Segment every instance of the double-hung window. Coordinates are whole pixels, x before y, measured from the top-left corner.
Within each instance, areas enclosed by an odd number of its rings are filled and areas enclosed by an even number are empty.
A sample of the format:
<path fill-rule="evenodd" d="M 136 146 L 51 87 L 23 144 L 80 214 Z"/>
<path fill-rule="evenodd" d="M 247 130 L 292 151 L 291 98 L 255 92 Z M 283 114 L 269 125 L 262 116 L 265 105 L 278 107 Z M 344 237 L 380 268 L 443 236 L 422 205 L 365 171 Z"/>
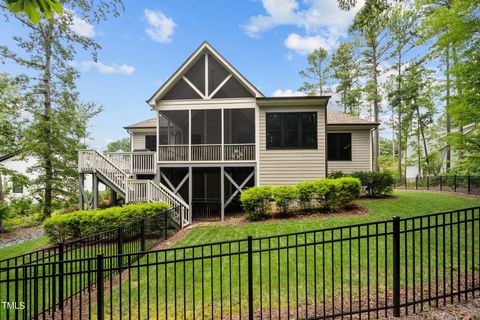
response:
<path fill-rule="evenodd" d="M 275 113 L 266 113 L 266 143 L 267 149 L 317 149 L 317 112 L 275 112 Z"/>
<path fill-rule="evenodd" d="M 328 133 L 328 161 L 352 161 L 352 140 L 351 133 Z"/>

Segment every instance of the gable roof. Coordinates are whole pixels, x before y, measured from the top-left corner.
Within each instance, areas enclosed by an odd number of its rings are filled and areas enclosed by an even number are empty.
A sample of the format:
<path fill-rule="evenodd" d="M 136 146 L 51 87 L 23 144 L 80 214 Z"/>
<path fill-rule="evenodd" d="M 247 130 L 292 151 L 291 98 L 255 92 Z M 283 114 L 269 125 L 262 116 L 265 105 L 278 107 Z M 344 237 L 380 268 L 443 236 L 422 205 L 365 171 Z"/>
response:
<path fill-rule="evenodd" d="M 373 125 L 375 126 L 380 124 L 378 123 L 358 117 L 347 114 L 346 113 L 329 110 L 327 112 L 327 125 Z"/>
<path fill-rule="evenodd" d="M 185 74 L 189 69 L 199 58 L 203 54 L 207 53 L 211 55 L 221 63 L 232 75 L 235 78 L 255 97 L 263 97 L 263 94 L 251 83 L 232 65 L 219 53 L 206 41 L 204 41 L 187 59 L 170 77 L 152 96 L 147 102 L 150 106 L 155 107 L 157 100 L 162 98 Z"/>
<path fill-rule="evenodd" d="M 369 125 L 374 126 L 379 124 L 368 120 L 353 116 L 342 112 L 338 112 L 329 110 L 327 112 L 327 125 Z M 143 129 L 156 128 L 157 124 L 157 118 L 152 118 L 124 127 L 126 129 Z M 293 96 L 292 99 L 296 99 Z"/>

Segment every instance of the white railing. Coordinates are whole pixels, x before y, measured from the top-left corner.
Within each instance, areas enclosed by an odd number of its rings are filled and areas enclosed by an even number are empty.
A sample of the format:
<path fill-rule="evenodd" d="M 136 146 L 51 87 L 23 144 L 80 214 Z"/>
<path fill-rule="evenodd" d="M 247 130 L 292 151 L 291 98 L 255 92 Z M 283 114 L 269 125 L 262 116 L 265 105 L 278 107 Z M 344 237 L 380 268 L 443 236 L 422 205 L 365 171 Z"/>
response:
<path fill-rule="evenodd" d="M 255 144 L 228 144 L 224 146 L 224 161 L 253 161 L 256 159 L 255 154 L 256 156 Z"/>
<path fill-rule="evenodd" d="M 222 145 L 212 144 L 202 144 L 198 145 L 192 145 L 191 148 L 191 161 L 221 161 L 222 159 Z"/>
<path fill-rule="evenodd" d="M 173 208 L 180 208 L 180 210 L 175 211 L 176 215 L 173 218 L 182 228 L 190 223 L 189 206 L 178 196 L 162 184 L 157 184 L 150 180 L 128 180 L 128 194 L 129 202 L 162 202 L 167 204 Z"/>
<path fill-rule="evenodd" d="M 158 157 L 159 161 L 164 162 L 185 162 L 189 161 L 189 145 L 160 145 L 158 148 Z"/>
<path fill-rule="evenodd" d="M 113 163 L 109 160 L 102 154 L 95 150 L 79 150 L 79 172 L 85 173 L 89 173 L 98 172 L 102 175 L 112 183 L 118 188 L 123 191 L 126 189 L 126 185 L 128 177 L 126 173 Z"/>
<path fill-rule="evenodd" d="M 209 144 L 185 145 L 160 145 L 158 149 L 158 162 L 202 162 L 211 161 L 215 162 L 230 161 L 255 161 L 256 157 L 256 145 L 252 143 L 250 144 L 226 144 L 222 146 L 221 144 Z"/>
<path fill-rule="evenodd" d="M 162 184 L 157 184 L 150 180 L 135 180 L 129 179 L 129 174 L 120 167 L 125 168 L 129 160 L 125 160 L 125 155 L 117 157 L 111 160 L 96 150 L 79 150 L 78 169 L 80 173 L 99 173 L 103 176 L 125 194 L 125 203 L 144 202 L 164 202 L 172 207 L 179 208 L 179 210 L 175 210 L 176 214 L 173 218 L 182 228 L 191 223 L 191 219 L 189 207 L 181 198 Z M 136 168 L 150 168 L 144 162 Z M 134 154 L 131 163 L 135 166 L 136 162 L 135 158 L 137 154 Z M 118 166 L 112 162 L 117 160 Z M 150 158 L 151 153 L 147 154 Z M 142 160 L 142 157 L 137 158 Z"/>
<path fill-rule="evenodd" d="M 155 152 L 117 152 L 113 153 L 108 153 L 106 157 L 125 172 L 131 174 L 154 174 L 156 171 Z"/>

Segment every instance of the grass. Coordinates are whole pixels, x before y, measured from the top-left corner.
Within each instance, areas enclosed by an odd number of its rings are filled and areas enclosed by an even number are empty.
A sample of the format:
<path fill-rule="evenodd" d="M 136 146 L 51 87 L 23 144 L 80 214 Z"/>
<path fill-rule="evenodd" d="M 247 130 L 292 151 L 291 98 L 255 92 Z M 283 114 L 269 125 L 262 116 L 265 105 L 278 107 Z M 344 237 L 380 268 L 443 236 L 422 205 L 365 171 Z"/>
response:
<path fill-rule="evenodd" d="M 392 225 L 379 224 L 367 227 L 339 230 L 332 232 L 314 232 L 304 235 L 267 239 L 254 242 L 253 249 L 273 248 L 273 250 L 253 254 L 254 297 L 254 306 L 257 311 L 271 306 L 279 312 L 287 312 L 291 315 L 305 316 L 304 306 L 324 302 L 328 304 L 342 296 L 354 295 L 354 301 L 361 300 L 374 293 L 374 284 L 378 281 L 380 298 L 391 293 L 392 275 L 392 243 L 391 235 L 376 237 L 367 236 L 376 233 L 390 233 Z M 219 257 L 218 254 L 245 252 L 247 244 L 245 240 L 231 244 L 204 246 L 193 249 L 182 249 L 150 254 L 143 258 L 139 267 L 131 269 L 128 278 L 123 278 L 106 299 L 107 318 L 112 305 L 113 318 L 117 318 L 119 314 L 137 317 L 154 317 L 158 311 L 161 317 L 170 318 L 176 314 L 181 317 L 217 317 L 245 312 L 247 305 L 247 255 L 242 253 Z M 452 210 L 480 205 L 480 199 L 469 198 L 459 195 L 430 192 L 396 191 L 393 198 L 362 200 L 360 204 L 370 211 L 365 215 L 332 215 L 328 217 L 258 222 L 235 226 L 223 226 L 219 223 L 212 226 L 198 227 L 176 244 L 177 248 L 194 245 L 245 238 L 250 235 L 256 237 L 314 230 L 390 219 L 394 216 L 407 217 Z M 409 288 L 429 285 L 425 274 L 439 271 L 432 266 L 441 266 L 439 281 L 444 269 L 461 273 L 468 261 L 468 268 L 473 260 L 467 256 L 479 256 L 479 248 L 472 250 L 471 242 L 480 243 L 479 223 L 477 222 L 433 229 L 429 232 L 412 231 L 402 236 L 402 256 L 409 264 L 402 262 L 401 271 L 402 284 L 408 283 Z M 362 235 L 362 240 L 328 242 L 337 239 Z M 480 261 L 475 260 L 471 266 L 476 272 L 480 269 Z M 454 216 L 442 222 L 448 223 L 464 218 Z M 442 221 L 422 220 L 423 225 Z M 445 287 L 446 291 L 455 288 L 450 282 Z M 413 225 L 409 223 L 408 228 L 419 227 L 419 222 Z M 295 244 L 300 244 L 299 248 L 285 248 Z M 450 241 L 450 235 L 455 235 Z"/>
<path fill-rule="evenodd" d="M 0 260 L 20 255 L 33 251 L 49 245 L 49 239 L 45 236 L 38 237 L 40 238 L 30 240 L 17 244 L 2 248 L 0 248 Z"/>

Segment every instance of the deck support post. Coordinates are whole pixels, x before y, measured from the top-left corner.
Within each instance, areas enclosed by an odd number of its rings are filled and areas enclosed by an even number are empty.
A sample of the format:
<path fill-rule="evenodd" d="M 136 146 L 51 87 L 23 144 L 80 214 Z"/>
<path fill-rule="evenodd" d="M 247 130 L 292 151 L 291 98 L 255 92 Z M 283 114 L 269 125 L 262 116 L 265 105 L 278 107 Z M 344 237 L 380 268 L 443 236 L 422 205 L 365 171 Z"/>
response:
<path fill-rule="evenodd" d="M 192 205 L 193 191 L 193 185 L 192 181 L 193 173 L 192 166 L 189 166 L 188 171 L 188 196 L 189 214 L 189 221 L 190 225 L 192 223 L 193 211 Z"/>
<path fill-rule="evenodd" d="M 111 189 L 111 204 L 114 206 L 118 205 L 117 204 L 117 192 L 115 190 Z"/>
<path fill-rule="evenodd" d="M 84 197 L 84 175 L 85 174 L 81 173 L 79 175 L 79 206 L 80 210 L 84 210 L 85 208 L 85 203 L 86 199 Z"/>
<path fill-rule="evenodd" d="M 93 206 L 92 204 L 93 209 L 97 209 L 98 207 L 98 177 L 96 173 L 95 172 L 92 176 L 92 190 L 93 202 Z"/>
<path fill-rule="evenodd" d="M 221 172 L 220 176 L 221 182 L 220 180 L 221 190 L 221 195 L 220 197 L 221 201 L 221 219 L 222 223 L 224 221 L 225 207 L 225 182 L 224 184 L 225 176 L 225 168 L 222 164 L 221 168 Z"/>

